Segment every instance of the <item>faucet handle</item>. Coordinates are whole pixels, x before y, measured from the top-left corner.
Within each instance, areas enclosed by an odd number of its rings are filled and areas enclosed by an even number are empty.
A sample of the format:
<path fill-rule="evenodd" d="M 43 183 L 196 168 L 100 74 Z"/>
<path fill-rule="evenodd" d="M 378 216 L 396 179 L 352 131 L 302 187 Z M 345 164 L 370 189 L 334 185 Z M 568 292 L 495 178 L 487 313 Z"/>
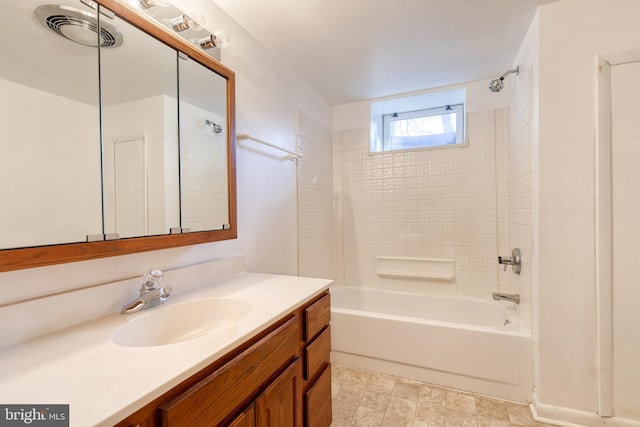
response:
<path fill-rule="evenodd" d="M 161 270 L 155 269 L 150 269 L 143 277 L 144 282 L 142 288 L 149 290 L 155 289 L 163 279 L 163 274 Z"/>
<path fill-rule="evenodd" d="M 504 271 L 506 271 L 507 265 L 511 265 L 513 270 L 515 274 L 520 274 L 521 268 L 521 253 L 518 247 L 512 250 L 512 257 L 506 257 L 498 256 L 498 263 L 504 265 Z"/>

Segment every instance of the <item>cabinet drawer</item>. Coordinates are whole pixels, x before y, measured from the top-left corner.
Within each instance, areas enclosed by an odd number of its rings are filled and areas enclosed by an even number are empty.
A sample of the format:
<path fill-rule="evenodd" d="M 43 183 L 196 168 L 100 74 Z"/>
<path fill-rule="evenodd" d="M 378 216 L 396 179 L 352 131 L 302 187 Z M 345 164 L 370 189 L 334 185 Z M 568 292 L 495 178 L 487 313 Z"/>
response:
<path fill-rule="evenodd" d="M 261 387 L 280 369 L 287 363 L 295 358 L 299 348 L 299 338 L 298 319 L 294 317 L 242 353 L 237 357 L 171 401 L 161 406 L 159 410 L 162 426 L 217 426 L 227 417 L 250 399 L 252 394 Z"/>
<path fill-rule="evenodd" d="M 327 327 L 313 342 L 306 347 L 304 351 L 305 369 L 305 374 L 304 379 L 308 381 L 316 376 L 329 362 L 331 346 L 331 340 L 330 327 Z"/>
<path fill-rule="evenodd" d="M 331 369 L 328 365 L 324 371 L 312 387 L 305 393 L 305 407 L 307 423 L 307 427 L 329 427 L 332 421 L 331 390 Z"/>
<path fill-rule="evenodd" d="M 304 310 L 305 340 L 308 342 L 328 324 L 330 320 L 330 295 L 328 294 Z"/>

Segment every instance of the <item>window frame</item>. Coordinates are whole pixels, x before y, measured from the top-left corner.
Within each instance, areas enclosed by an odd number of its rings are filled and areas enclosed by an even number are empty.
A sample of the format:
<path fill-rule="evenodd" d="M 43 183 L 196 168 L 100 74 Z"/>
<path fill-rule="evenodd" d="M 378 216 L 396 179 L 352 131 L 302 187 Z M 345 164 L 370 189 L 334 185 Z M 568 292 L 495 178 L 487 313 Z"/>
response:
<path fill-rule="evenodd" d="M 384 114 L 380 116 L 382 131 L 382 142 L 379 146 L 380 150 L 376 151 L 370 150 L 370 154 L 377 154 L 397 152 L 447 148 L 466 146 L 465 129 L 465 103 L 458 103 L 417 110 Z M 427 145 L 407 148 L 393 149 L 390 148 L 390 143 L 389 126 L 392 122 L 417 118 L 437 116 L 448 114 L 452 109 L 456 114 L 456 142 L 453 144 Z"/>

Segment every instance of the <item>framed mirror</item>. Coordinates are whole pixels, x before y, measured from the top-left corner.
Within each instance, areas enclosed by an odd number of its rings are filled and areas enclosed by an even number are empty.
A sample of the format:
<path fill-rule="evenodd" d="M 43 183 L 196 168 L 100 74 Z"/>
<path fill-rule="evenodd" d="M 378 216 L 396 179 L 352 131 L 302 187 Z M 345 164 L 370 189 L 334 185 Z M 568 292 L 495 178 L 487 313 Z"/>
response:
<path fill-rule="evenodd" d="M 16 59 L 0 63 L 0 143 L 3 178 L 0 193 L 7 202 L 0 213 L 0 272 L 230 239 L 237 237 L 235 182 L 235 74 L 191 43 L 143 17 L 129 5 L 116 0 L 96 0 L 112 18 L 105 18 L 76 0 L 66 0 L 71 6 L 101 17 L 100 31 L 112 24 L 123 36 L 124 42 L 116 49 L 89 47 L 58 37 L 40 24 L 33 11 L 41 4 L 33 0 L 1 2 L 0 13 L 3 56 Z M 209 150 L 209 169 L 215 177 L 204 183 L 207 199 L 198 199 L 194 194 L 186 195 L 195 185 L 185 183 L 181 193 L 180 173 L 191 173 L 195 183 L 202 179 L 180 166 L 190 160 L 180 158 L 195 145 L 188 139 L 195 134 L 196 143 Z M 179 56 L 186 56 L 205 79 L 196 85 L 202 101 L 176 92 Z M 193 117 L 206 115 L 205 122 L 183 131 L 177 127 L 183 118 L 177 116 L 180 107 L 200 112 Z M 21 28 L 26 43 L 11 35 L 10 26 Z M 187 203 L 201 205 L 191 213 L 186 214 Z M 92 234 L 108 240 L 85 241 Z M 83 114 L 68 106 L 82 104 Z M 34 92 L 41 98 L 25 97 L 24 92 Z M 30 83 L 18 79 L 33 74 Z M 101 32 L 101 42 L 112 41 Z M 180 148 L 181 138 L 186 138 L 184 150 Z M 8 97 L 12 92 L 21 91 L 17 97 Z M 191 120 L 187 114 L 183 119 L 187 125 Z M 13 115 L 11 121 L 5 119 L 10 111 Z M 39 98 L 54 99 L 48 104 Z M 40 53 L 28 55 L 34 49 Z M 119 238 L 109 241 L 117 233 Z"/>

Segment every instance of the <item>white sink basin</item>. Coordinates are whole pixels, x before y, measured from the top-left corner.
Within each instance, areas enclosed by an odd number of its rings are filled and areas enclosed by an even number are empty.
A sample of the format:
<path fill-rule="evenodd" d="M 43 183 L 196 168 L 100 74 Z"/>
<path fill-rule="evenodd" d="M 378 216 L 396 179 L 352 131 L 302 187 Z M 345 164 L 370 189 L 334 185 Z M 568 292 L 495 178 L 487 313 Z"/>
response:
<path fill-rule="evenodd" d="M 157 307 L 148 312 L 142 314 L 116 329 L 112 336 L 112 341 L 118 345 L 130 347 L 143 347 L 158 346 L 177 343 L 197 338 L 214 331 L 226 331 L 248 314 L 251 308 L 250 304 L 243 300 L 228 298 L 212 298 L 191 301 L 170 305 Z"/>

